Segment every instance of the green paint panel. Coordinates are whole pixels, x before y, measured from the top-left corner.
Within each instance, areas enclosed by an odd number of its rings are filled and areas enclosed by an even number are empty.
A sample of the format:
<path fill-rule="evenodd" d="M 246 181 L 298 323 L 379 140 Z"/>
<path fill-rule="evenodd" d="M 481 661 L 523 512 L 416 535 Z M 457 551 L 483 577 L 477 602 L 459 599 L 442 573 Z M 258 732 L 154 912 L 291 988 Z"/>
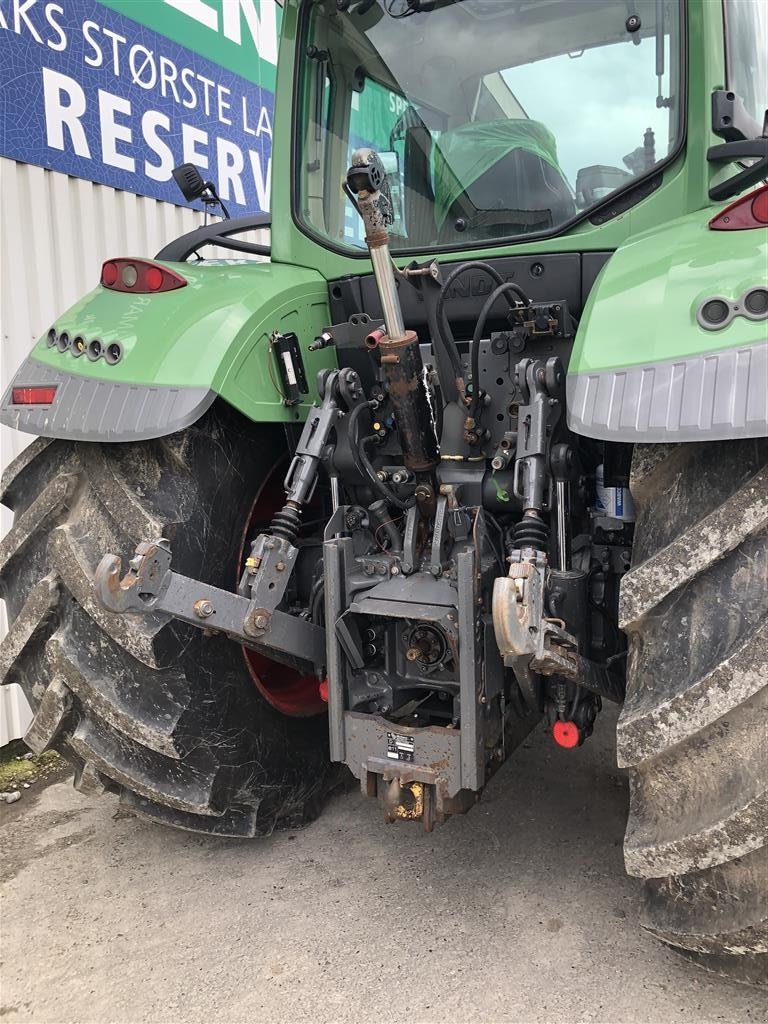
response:
<path fill-rule="evenodd" d="M 44 336 L 31 353 L 37 361 L 86 377 L 132 383 L 212 388 L 253 420 L 281 421 L 302 418 L 317 395 L 314 380 L 320 368 L 336 365 L 333 348 L 311 353 L 306 348 L 329 321 L 326 283 L 317 272 L 267 263 L 168 264 L 189 280 L 188 287 L 156 295 L 132 295 L 98 287 L 56 320 L 56 329 L 89 341 L 95 338 L 106 344 L 120 342 L 124 354 L 120 362 L 110 367 L 103 359 L 93 361 L 48 347 Z M 278 389 L 279 374 L 269 350 L 269 336 L 274 330 L 295 331 L 300 338 L 310 394 L 302 405 L 290 410 L 283 407 Z"/>
<path fill-rule="evenodd" d="M 696 311 L 706 299 L 717 295 L 736 301 L 751 287 L 764 286 L 768 269 L 768 234 L 764 230 L 712 231 L 707 226 L 712 213 L 708 210 L 686 215 L 629 240 L 618 249 L 606 265 L 593 288 L 579 326 L 569 369 L 571 375 L 648 364 L 768 341 L 768 327 L 765 321 L 752 321 L 736 316 L 726 328 L 714 331 L 703 329 L 696 320 Z"/>

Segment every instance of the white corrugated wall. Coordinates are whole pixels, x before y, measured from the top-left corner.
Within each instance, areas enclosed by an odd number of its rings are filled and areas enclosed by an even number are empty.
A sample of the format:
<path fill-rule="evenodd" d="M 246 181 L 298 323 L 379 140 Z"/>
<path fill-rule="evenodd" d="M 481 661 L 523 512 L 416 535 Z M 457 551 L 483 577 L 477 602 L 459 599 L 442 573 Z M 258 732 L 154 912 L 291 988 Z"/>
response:
<path fill-rule="evenodd" d="M 166 242 L 204 223 L 201 213 L 0 157 L 0 394 L 37 339 L 64 310 L 98 283 L 101 265 L 107 258 L 119 255 L 153 256 Z M 23 735 L 31 714 L 18 685 L 0 687 L 0 746 Z M 33 438 L 0 425 L 0 469 L 4 469 Z M 11 524 L 11 514 L 4 507 L 0 511 L 0 536 L 4 536 Z M 5 611 L 0 601 L 0 639 L 5 633 Z M 208 248 L 206 256 L 228 255 Z"/>

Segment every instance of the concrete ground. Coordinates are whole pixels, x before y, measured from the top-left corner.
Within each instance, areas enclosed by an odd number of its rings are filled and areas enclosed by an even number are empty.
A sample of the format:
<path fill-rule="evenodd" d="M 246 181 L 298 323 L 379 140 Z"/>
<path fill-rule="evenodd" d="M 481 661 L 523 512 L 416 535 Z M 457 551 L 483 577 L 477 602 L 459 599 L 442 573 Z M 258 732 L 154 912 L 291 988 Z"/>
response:
<path fill-rule="evenodd" d="M 676 1022 L 765 1022 L 765 996 L 700 972 L 638 929 L 639 885 L 623 873 L 621 847 L 627 799 L 627 783 L 612 761 L 613 720 L 604 715 L 595 738 L 577 752 L 561 751 L 539 730 L 489 785 L 483 800 L 471 813 L 426 836 L 417 826 L 382 824 L 377 807 L 353 792 L 334 798 L 319 821 L 305 830 L 250 843 L 207 839 L 155 827 L 118 812 L 114 799 L 81 797 L 66 780 L 4 809 L 0 840 L 3 873 L 0 1014 L 4 1024 L 21 1021 L 91 1024 L 154 1022 L 439 1022 Z"/>

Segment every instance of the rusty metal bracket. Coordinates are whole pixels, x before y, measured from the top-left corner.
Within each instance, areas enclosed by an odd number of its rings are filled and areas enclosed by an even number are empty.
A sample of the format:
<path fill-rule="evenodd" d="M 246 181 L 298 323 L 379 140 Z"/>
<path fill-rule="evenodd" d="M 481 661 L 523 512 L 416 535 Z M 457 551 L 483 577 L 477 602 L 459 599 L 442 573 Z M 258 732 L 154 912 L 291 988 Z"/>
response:
<path fill-rule="evenodd" d="M 310 622 L 273 608 L 267 609 L 246 598 L 171 571 L 171 549 L 167 539 L 139 543 L 125 575 L 121 577 L 123 567 L 121 558 L 113 554 L 105 554 L 96 570 L 94 584 L 97 600 L 107 610 L 115 614 L 156 613 L 165 614 L 199 628 L 223 634 L 244 645 L 265 653 L 272 659 L 302 670 L 320 673 L 325 665 L 325 630 Z"/>

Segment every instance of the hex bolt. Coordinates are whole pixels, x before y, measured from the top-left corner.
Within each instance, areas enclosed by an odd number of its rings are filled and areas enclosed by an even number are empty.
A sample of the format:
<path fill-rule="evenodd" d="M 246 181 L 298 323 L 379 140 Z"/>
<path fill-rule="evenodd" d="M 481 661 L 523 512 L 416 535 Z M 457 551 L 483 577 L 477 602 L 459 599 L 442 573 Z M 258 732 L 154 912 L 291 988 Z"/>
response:
<path fill-rule="evenodd" d="M 263 614 L 260 614 L 255 616 L 253 624 L 255 628 L 260 629 L 266 629 L 269 623 L 269 619 L 267 615 Z"/>
<path fill-rule="evenodd" d="M 284 562 L 280 561 L 278 561 L 275 567 L 276 571 L 281 572 L 285 570 L 286 566 Z"/>
<path fill-rule="evenodd" d="M 204 599 L 198 599 L 193 606 L 196 615 L 201 618 L 206 618 L 212 615 L 215 610 L 214 606 L 210 600 Z"/>

